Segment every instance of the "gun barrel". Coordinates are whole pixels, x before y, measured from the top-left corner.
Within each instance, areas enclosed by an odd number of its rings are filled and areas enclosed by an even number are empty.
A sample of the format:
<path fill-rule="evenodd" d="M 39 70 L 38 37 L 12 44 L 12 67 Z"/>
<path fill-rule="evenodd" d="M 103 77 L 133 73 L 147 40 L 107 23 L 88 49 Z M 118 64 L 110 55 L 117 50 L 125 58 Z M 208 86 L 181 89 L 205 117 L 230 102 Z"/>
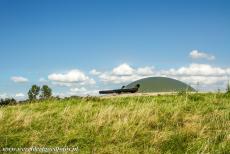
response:
<path fill-rule="evenodd" d="M 125 93 L 134 93 L 138 91 L 138 88 L 132 88 L 128 89 L 119 89 L 111 90 L 99 91 L 99 94 L 107 94 L 118 93 L 116 94 Z"/>

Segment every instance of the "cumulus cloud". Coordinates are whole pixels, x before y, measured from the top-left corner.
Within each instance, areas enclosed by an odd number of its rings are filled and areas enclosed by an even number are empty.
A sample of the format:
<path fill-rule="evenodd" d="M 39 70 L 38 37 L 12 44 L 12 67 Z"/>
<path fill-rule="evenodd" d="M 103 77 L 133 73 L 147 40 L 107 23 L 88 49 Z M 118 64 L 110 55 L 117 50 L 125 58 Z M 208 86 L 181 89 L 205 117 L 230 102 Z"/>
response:
<path fill-rule="evenodd" d="M 22 93 L 16 93 L 15 96 L 17 98 L 22 98 L 26 96 Z"/>
<path fill-rule="evenodd" d="M 26 97 L 25 94 L 21 93 L 11 94 L 3 93 L 1 94 L 0 95 L 0 99 L 13 98 L 15 98 L 17 100 L 22 100 Z"/>
<path fill-rule="evenodd" d="M 137 72 L 137 74 L 145 76 L 152 75 L 154 74 L 154 67 L 150 67 L 146 66 L 147 67 L 138 68 L 136 72 Z"/>
<path fill-rule="evenodd" d="M 16 83 L 24 83 L 28 82 L 28 79 L 24 77 L 20 76 L 14 76 L 10 78 L 12 79 L 11 80 Z"/>
<path fill-rule="evenodd" d="M 85 87 L 80 87 L 82 88 L 71 88 L 69 92 L 67 93 L 70 95 L 85 96 L 89 95 L 92 96 L 99 95 L 99 90 L 86 89 Z"/>
<path fill-rule="evenodd" d="M 90 71 L 90 74 L 93 75 L 98 75 L 102 73 L 98 71 L 96 71 L 98 70 L 94 69 Z"/>
<path fill-rule="evenodd" d="M 144 67 L 134 68 L 129 65 L 126 63 L 124 63 L 112 69 L 111 71 L 101 72 L 98 76 L 101 81 L 107 83 L 115 83 L 113 84 L 127 83 L 132 82 L 132 81 L 140 79 L 144 77 L 153 76 L 154 74 L 154 68 L 152 67 L 147 67 L 149 66 Z"/>
<path fill-rule="evenodd" d="M 48 82 L 45 78 L 41 78 L 40 77 L 39 82 L 43 83 Z"/>
<path fill-rule="evenodd" d="M 1 93 L 3 94 L 0 94 L 0 98 L 3 99 L 7 98 L 9 96 L 5 93 Z"/>
<path fill-rule="evenodd" d="M 192 85 L 202 84 L 203 85 L 211 85 L 223 82 L 229 79 L 228 78 L 227 76 L 220 76 L 222 77 L 216 76 L 180 76 L 178 77 L 174 77 L 180 80 L 188 83 Z"/>
<path fill-rule="evenodd" d="M 128 75 L 126 76 L 133 75 L 134 71 L 134 69 L 127 64 L 125 63 L 123 64 L 122 64 L 116 67 L 112 70 L 112 74 L 115 75 L 121 76 L 125 76 Z"/>
<path fill-rule="evenodd" d="M 94 96 L 99 94 L 98 91 L 99 90 L 89 90 L 84 87 L 80 87 L 82 88 L 71 88 L 69 92 L 67 92 L 71 95 L 84 96 L 91 95 L 89 96 Z"/>
<path fill-rule="evenodd" d="M 132 75 L 126 76 L 128 75 L 123 76 L 119 75 L 119 76 L 108 73 L 104 73 L 99 76 L 99 77 L 101 80 L 102 81 L 106 83 L 113 83 L 115 84 L 126 83 L 136 80 L 140 79 L 141 77 L 136 75 Z"/>
<path fill-rule="evenodd" d="M 81 85 L 91 84 L 95 84 L 96 83 L 94 79 L 90 78 L 83 73 L 82 71 L 75 69 L 76 70 L 71 70 L 66 73 L 55 73 L 48 75 L 48 79 L 54 82 L 53 83 L 53 84 L 63 86 Z"/>
<path fill-rule="evenodd" d="M 206 64 L 190 64 L 189 66 L 176 69 L 163 70 L 160 74 L 161 74 L 168 77 L 172 77 L 190 84 L 193 85 L 200 84 L 208 86 L 218 84 L 223 84 L 229 79 L 230 71 L 229 73 L 229 68 L 225 68 L 217 67 Z"/>
<path fill-rule="evenodd" d="M 162 69 L 158 70 L 153 67 L 148 66 L 136 68 L 132 67 L 125 63 L 118 66 L 114 68 L 110 71 L 101 72 L 98 76 L 101 81 L 105 83 L 112 84 L 127 84 L 133 81 L 143 78 L 153 76 L 160 76 L 172 78 L 180 80 L 184 82 L 193 86 L 199 84 L 203 86 L 204 88 L 209 89 L 212 87 L 224 87 L 226 83 L 229 79 L 230 73 L 230 68 L 226 68 L 218 67 L 207 64 L 198 64 L 194 63 L 187 66 L 179 67 L 180 68 Z"/>
<path fill-rule="evenodd" d="M 190 57 L 193 59 L 201 59 L 214 60 L 215 58 L 215 56 L 209 54 L 204 52 L 201 52 L 197 50 L 192 50 L 190 53 Z"/>
<path fill-rule="evenodd" d="M 164 74 L 171 75 L 180 75 L 185 76 L 183 75 L 190 76 L 219 76 L 228 74 L 228 68 L 226 69 L 218 67 L 216 67 L 206 64 L 191 64 L 187 67 L 183 67 L 176 69 L 171 69 L 167 71 L 163 72 Z"/>
<path fill-rule="evenodd" d="M 99 90 L 93 89 L 88 89 L 84 87 L 79 87 L 81 88 L 74 87 L 76 88 L 70 88 L 69 91 L 65 92 L 58 93 L 54 93 L 54 96 L 58 96 L 62 98 L 72 96 L 89 96 L 87 95 L 91 96 L 94 96 L 99 95 Z"/>
<path fill-rule="evenodd" d="M 84 73 L 79 70 L 75 69 L 77 70 L 72 70 L 66 73 L 54 73 L 49 75 L 48 78 L 50 80 L 60 82 L 80 82 L 88 80 L 88 78 Z"/>
<path fill-rule="evenodd" d="M 87 91 L 85 87 L 80 87 L 82 88 L 71 88 L 70 91 L 73 92 L 86 92 Z"/>
<path fill-rule="evenodd" d="M 64 87 L 71 87 L 75 85 L 75 83 L 71 83 L 61 82 L 52 82 L 53 85 Z"/>

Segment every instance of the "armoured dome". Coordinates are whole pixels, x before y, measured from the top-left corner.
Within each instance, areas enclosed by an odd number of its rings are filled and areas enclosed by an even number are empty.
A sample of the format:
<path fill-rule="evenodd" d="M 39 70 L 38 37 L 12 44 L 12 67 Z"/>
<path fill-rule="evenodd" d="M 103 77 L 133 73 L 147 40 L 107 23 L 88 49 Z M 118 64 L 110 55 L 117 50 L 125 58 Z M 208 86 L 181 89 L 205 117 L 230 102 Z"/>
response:
<path fill-rule="evenodd" d="M 170 92 L 187 91 L 194 91 L 196 90 L 187 84 L 177 80 L 169 78 L 163 77 L 149 77 L 147 78 L 141 79 L 133 82 L 127 85 L 125 88 L 132 88 L 138 85 L 140 86 L 138 90 L 138 92 L 148 93 L 149 92 Z"/>

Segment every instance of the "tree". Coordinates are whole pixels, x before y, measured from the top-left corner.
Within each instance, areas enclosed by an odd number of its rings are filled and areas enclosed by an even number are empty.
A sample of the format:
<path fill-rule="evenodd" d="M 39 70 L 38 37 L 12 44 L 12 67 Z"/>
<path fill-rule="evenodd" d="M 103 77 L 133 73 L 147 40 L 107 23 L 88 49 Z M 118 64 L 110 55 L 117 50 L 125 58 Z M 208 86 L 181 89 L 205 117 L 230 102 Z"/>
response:
<path fill-rule="evenodd" d="M 37 99 L 37 95 L 38 96 L 40 91 L 40 87 L 36 85 L 32 85 L 31 89 L 28 91 L 28 96 L 29 100 L 33 100 Z"/>
<path fill-rule="evenodd" d="M 46 99 L 51 97 L 52 95 L 52 89 L 47 85 L 43 85 L 41 89 L 41 93 L 40 97 L 43 99 Z"/>

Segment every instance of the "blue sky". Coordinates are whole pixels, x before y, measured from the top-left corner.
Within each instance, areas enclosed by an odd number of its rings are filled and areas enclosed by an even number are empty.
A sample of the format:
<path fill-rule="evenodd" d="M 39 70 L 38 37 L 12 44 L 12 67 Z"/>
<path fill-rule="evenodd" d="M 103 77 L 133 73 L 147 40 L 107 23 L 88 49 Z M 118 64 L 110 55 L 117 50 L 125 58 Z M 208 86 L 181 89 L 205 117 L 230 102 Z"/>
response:
<path fill-rule="evenodd" d="M 137 1 L 133 0 L 114 1 L 110 0 L 99 1 L 43 0 L 36 1 L 26 0 L 0 0 L 0 51 L 1 55 L 0 72 L 0 97 L 10 96 L 14 96 L 21 93 L 25 95 L 29 87 L 33 84 L 47 84 L 51 86 L 56 94 L 61 94 L 65 95 L 101 89 L 115 87 L 125 84 L 129 81 L 148 76 L 166 76 L 176 78 L 193 85 L 197 81 L 204 85 L 201 89 L 208 90 L 216 90 L 218 87 L 223 89 L 224 85 L 228 79 L 230 66 L 229 62 L 230 48 L 230 1 L 226 0 L 173 0 L 175 1 L 163 0 L 147 1 L 141 0 Z M 12 77 L 21 77 L 27 80 L 15 81 Z M 55 74 L 60 76 L 54 79 L 48 76 Z M 137 72 L 144 68 L 149 73 Z M 113 70 L 117 68 L 121 71 L 117 74 Z M 197 51 L 193 56 L 191 55 L 192 51 Z M 210 83 L 206 83 L 207 80 L 214 80 Z M 72 74 L 68 74 L 71 70 L 75 70 Z M 114 83 L 114 79 L 122 81 Z M 83 74 L 85 78 L 78 79 Z M 214 55 L 213 59 L 207 58 Z M 92 73 L 93 68 L 97 73 Z M 174 68 L 174 73 L 169 71 Z M 76 80 L 68 80 L 73 77 Z M 70 83 L 65 85 L 59 83 Z M 210 70 L 202 74 L 205 70 Z M 43 81 L 38 81 L 43 77 Z M 216 79 L 221 77 L 221 81 Z M 93 80 L 92 84 L 87 84 Z M 131 74 L 125 74 L 126 71 Z M 66 91 L 71 93 L 66 94 Z"/>

